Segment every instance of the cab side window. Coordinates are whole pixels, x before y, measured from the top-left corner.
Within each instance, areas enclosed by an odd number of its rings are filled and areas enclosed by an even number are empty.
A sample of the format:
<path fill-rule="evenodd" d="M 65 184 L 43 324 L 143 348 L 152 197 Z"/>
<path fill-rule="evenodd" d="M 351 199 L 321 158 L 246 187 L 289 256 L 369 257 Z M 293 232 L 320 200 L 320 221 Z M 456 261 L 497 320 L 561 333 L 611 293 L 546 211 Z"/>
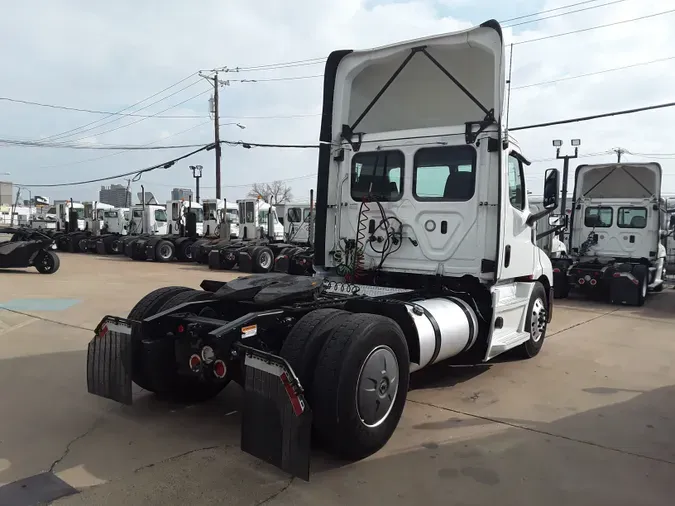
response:
<path fill-rule="evenodd" d="M 508 161 L 508 174 L 509 198 L 511 205 L 515 208 L 522 211 L 525 207 L 525 191 L 524 178 L 522 164 L 515 156 L 509 154 Z"/>

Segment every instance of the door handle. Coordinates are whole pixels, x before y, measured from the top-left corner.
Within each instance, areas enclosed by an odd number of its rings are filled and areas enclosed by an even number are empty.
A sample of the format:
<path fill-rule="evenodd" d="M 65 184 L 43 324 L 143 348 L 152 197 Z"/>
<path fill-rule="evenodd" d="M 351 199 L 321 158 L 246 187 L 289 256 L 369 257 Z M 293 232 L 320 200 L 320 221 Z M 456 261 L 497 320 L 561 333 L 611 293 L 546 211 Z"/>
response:
<path fill-rule="evenodd" d="M 510 263 L 511 251 L 511 246 L 506 244 L 505 249 L 504 267 L 509 267 Z"/>

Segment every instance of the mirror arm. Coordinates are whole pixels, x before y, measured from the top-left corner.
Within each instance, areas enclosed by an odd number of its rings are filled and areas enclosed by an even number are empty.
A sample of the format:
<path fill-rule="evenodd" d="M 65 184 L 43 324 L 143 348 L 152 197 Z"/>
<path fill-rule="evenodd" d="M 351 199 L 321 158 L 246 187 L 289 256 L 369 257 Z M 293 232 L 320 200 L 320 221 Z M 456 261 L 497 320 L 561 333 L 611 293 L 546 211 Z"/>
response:
<path fill-rule="evenodd" d="M 527 226 L 533 226 L 535 222 L 552 213 L 555 209 L 555 207 L 551 209 L 545 209 L 539 212 L 532 214 L 529 215 L 526 221 Z"/>

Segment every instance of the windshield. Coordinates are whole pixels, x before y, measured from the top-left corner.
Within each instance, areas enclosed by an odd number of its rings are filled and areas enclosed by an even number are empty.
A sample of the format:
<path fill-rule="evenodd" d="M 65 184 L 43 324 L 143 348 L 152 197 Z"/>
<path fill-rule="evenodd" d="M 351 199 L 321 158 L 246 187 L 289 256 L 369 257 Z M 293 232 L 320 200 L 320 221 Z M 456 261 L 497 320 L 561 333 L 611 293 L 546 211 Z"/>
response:
<path fill-rule="evenodd" d="M 229 223 L 233 223 L 238 224 L 239 222 L 239 215 L 237 210 L 228 210 L 227 213 L 227 219 Z"/>
<path fill-rule="evenodd" d="M 201 208 L 192 208 L 191 207 L 190 212 L 195 214 L 197 223 L 203 223 L 204 219 L 204 210 Z"/>
<path fill-rule="evenodd" d="M 79 220 L 83 220 L 85 217 L 85 209 L 83 208 L 77 208 L 73 210 L 76 212 L 78 219 Z"/>
<path fill-rule="evenodd" d="M 167 214 L 165 209 L 157 209 L 159 210 L 155 210 L 155 221 L 160 222 L 167 222 Z M 134 211 L 134 216 L 136 216 L 136 211 Z"/>
<path fill-rule="evenodd" d="M 104 217 L 107 218 L 117 218 L 118 216 L 118 212 L 116 211 L 105 211 L 104 213 Z"/>

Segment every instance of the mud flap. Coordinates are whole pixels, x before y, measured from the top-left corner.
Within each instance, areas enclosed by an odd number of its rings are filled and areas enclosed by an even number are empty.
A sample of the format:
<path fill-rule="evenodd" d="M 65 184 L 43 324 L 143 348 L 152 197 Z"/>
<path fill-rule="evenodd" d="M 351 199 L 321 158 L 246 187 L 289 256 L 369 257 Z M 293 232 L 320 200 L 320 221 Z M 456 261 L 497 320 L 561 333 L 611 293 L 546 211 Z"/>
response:
<path fill-rule="evenodd" d="M 305 399 L 299 381 L 286 361 L 279 357 L 242 346 L 240 349 L 245 353 L 245 393 L 244 397 L 241 436 L 241 449 L 250 454 L 279 468 L 284 471 L 305 481 L 309 480 L 311 445 L 312 412 Z"/>
<path fill-rule="evenodd" d="M 87 387 L 89 393 L 116 401 L 128 405 L 132 405 L 132 350 L 131 337 L 133 321 L 106 315 L 95 329 L 96 335 L 88 344 L 87 363 Z"/>
<path fill-rule="evenodd" d="M 241 272 L 245 272 L 249 273 L 253 272 L 253 266 L 252 251 L 248 250 L 244 250 L 239 253 L 238 259 L 239 269 Z"/>
<path fill-rule="evenodd" d="M 211 270 L 221 270 L 220 254 L 220 250 L 212 249 L 208 255 L 208 265 Z"/>

